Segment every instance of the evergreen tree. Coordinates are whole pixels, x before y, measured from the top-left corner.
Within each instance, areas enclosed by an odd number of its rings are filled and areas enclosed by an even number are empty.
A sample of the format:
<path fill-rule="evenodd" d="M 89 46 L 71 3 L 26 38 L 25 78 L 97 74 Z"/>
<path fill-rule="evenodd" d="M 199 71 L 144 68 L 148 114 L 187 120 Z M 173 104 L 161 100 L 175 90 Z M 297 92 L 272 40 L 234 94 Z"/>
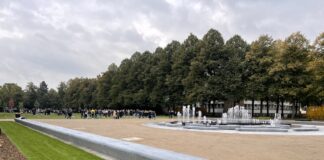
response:
<path fill-rule="evenodd" d="M 35 107 L 35 102 L 37 99 L 37 93 L 38 87 L 31 82 L 27 84 L 24 95 L 24 107 L 28 109 L 31 109 Z"/>
<path fill-rule="evenodd" d="M 46 83 L 44 82 L 46 81 L 42 81 L 39 86 L 38 90 L 37 91 L 37 99 L 40 105 L 40 108 L 44 108 L 42 109 L 49 107 L 48 104 L 48 88 Z"/>
<path fill-rule="evenodd" d="M 189 73 L 185 81 L 187 93 L 187 98 L 191 103 L 195 103 L 200 102 L 200 104 L 205 104 L 206 102 L 208 106 L 211 100 L 216 100 L 225 99 L 225 95 L 222 91 L 221 85 L 222 83 L 222 79 L 224 76 L 223 68 L 225 68 L 227 58 L 224 52 L 224 41 L 220 33 L 214 29 L 210 29 L 204 36 L 202 41 L 200 53 L 192 60 Z"/>
<path fill-rule="evenodd" d="M 307 92 L 308 90 L 308 97 L 307 101 L 316 105 L 319 105 L 323 104 L 324 100 L 324 50 L 324 33 L 323 31 L 316 39 L 314 43 L 313 48 L 311 52 L 311 60 L 308 67 L 309 71 L 312 73 L 312 82 L 308 87 Z"/>
<path fill-rule="evenodd" d="M 57 89 L 58 91 L 58 99 L 59 97 L 58 102 L 58 108 L 64 108 L 66 103 L 65 104 L 64 98 L 66 93 L 67 87 L 67 86 L 64 82 L 60 82 L 60 83 Z"/>
<path fill-rule="evenodd" d="M 222 89 L 224 93 L 227 100 L 231 100 L 235 102 L 238 102 L 243 99 L 244 91 L 243 81 L 243 77 L 244 63 L 245 55 L 249 48 L 248 44 L 238 35 L 235 35 L 226 42 L 225 47 L 225 53 L 226 55 L 224 60 L 225 64 L 223 69 L 222 72 L 223 72 L 222 77 L 222 84 L 224 88 Z"/>
<path fill-rule="evenodd" d="M 307 86 L 310 82 L 310 72 L 306 69 L 309 62 L 309 50 L 310 48 L 308 40 L 300 33 L 299 32 L 295 33 L 286 38 L 284 42 L 279 43 L 275 57 L 275 60 L 269 72 L 273 79 L 274 86 L 274 90 L 279 97 L 281 102 L 281 112 L 283 115 L 283 103 L 285 100 L 290 102 L 297 101 L 301 101 L 304 94 Z"/>
<path fill-rule="evenodd" d="M 97 102 L 100 107 L 111 107 L 112 103 L 112 97 L 110 93 L 113 83 L 113 78 L 118 70 L 118 69 L 117 65 L 113 63 L 114 64 L 109 65 L 108 70 L 98 77 L 98 89 L 97 98 Z"/>
<path fill-rule="evenodd" d="M 256 41 L 252 42 L 250 49 L 250 51 L 246 53 L 245 60 L 245 67 L 243 83 L 245 84 L 246 98 L 251 99 L 253 102 L 252 109 L 252 113 L 254 113 L 254 100 L 257 99 L 261 100 L 261 112 L 262 114 L 263 100 L 267 100 L 267 116 L 269 116 L 269 92 L 268 88 L 270 87 L 270 77 L 267 72 L 269 71 L 274 59 L 271 52 L 273 51 L 274 43 L 272 38 L 266 35 L 264 35 L 259 37 Z"/>
<path fill-rule="evenodd" d="M 190 66 L 192 61 L 200 51 L 200 46 L 201 42 L 200 41 L 195 35 L 191 34 L 190 34 L 188 38 L 181 45 L 179 49 L 178 49 L 173 57 L 173 61 L 171 73 L 167 76 L 167 82 L 166 82 L 169 88 L 170 95 L 170 99 L 172 99 L 174 104 L 174 105 L 179 106 L 183 104 L 188 104 L 189 102 L 185 100 L 186 95 L 188 92 L 185 88 L 184 80 L 188 75 L 190 70 Z"/>

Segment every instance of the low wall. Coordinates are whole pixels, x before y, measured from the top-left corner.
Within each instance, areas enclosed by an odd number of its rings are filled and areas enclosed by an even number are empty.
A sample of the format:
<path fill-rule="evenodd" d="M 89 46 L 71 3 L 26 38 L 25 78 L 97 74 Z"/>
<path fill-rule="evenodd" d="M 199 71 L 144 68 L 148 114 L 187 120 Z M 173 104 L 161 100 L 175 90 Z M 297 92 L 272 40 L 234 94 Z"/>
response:
<path fill-rule="evenodd" d="M 51 135 L 60 139 L 71 143 L 77 146 L 82 147 L 115 159 L 120 159 L 125 160 L 129 159 L 134 160 L 193 160 L 201 160 L 202 158 L 179 153 L 172 151 L 161 149 L 139 144 L 124 141 L 97 135 L 80 131 L 78 131 L 44 123 L 30 120 L 22 119 L 15 119 L 16 122 L 33 129 Z"/>

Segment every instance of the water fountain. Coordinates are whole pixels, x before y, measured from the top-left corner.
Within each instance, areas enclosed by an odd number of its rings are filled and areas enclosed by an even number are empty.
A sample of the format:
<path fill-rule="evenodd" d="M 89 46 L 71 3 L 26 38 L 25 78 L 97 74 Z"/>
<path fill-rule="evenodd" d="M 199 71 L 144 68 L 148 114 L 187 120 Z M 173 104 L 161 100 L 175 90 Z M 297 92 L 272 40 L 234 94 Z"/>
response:
<path fill-rule="evenodd" d="M 186 115 L 187 117 L 186 122 L 189 123 L 190 121 L 190 105 L 188 105 L 186 109 Z"/>
<path fill-rule="evenodd" d="M 270 125 L 274 127 L 277 126 L 279 126 L 281 122 L 281 115 L 277 113 L 275 113 L 274 119 L 271 119 L 270 121 Z"/>
<path fill-rule="evenodd" d="M 182 122 L 186 121 L 185 120 L 186 112 L 186 106 L 183 106 L 182 111 L 182 117 L 183 115 Z"/>
<path fill-rule="evenodd" d="M 201 123 L 202 112 L 200 111 L 198 111 L 198 121 L 196 122 Z"/>
<path fill-rule="evenodd" d="M 207 119 L 206 116 L 203 116 L 203 124 L 206 124 L 207 123 Z"/>
<path fill-rule="evenodd" d="M 206 115 L 202 117 L 202 112 L 198 110 L 198 117 L 196 121 L 195 116 L 195 112 L 196 108 L 194 106 L 190 111 L 190 105 L 182 107 L 182 115 L 179 111 L 177 114 L 177 122 L 163 123 L 160 124 L 169 127 L 176 127 L 185 129 L 206 130 L 233 130 L 239 132 L 287 132 L 316 131 L 320 130 L 315 126 L 301 126 L 293 128 L 288 124 L 282 124 L 281 119 L 281 115 L 276 113 L 273 119 L 267 120 L 261 120 L 253 118 L 246 108 L 237 105 L 231 108 L 229 108 L 227 112 L 222 114 L 222 118 L 207 119 Z"/>
<path fill-rule="evenodd" d="M 221 124 L 254 124 L 258 121 L 254 119 L 253 119 L 246 109 L 243 107 L 236 105 L 235 107 L 229 108 L 227 113 L 223 113 L 222 115 L 222 119 Z"/>
<path fill-rule="evenodd" d="M 192 107 L 192 123 L 195 123 L 195 107 Z"/>
<path fill-rule="evenodd" d="M 181 118 L 182 114 L 179 112 L 177 112 L 177 122 L 180 123 L 181 123 Z"/>

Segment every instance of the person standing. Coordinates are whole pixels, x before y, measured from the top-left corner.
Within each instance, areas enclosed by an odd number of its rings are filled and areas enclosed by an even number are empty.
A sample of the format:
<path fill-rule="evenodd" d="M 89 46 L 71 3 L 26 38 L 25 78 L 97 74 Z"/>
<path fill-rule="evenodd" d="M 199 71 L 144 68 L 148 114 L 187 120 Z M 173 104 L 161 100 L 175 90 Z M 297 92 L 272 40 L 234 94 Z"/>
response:
<path fill-rule="evenodd" d="M 70 107 L 68 110 L 68 119 L 71 119 L 72 117 L 72 109 Z"/>

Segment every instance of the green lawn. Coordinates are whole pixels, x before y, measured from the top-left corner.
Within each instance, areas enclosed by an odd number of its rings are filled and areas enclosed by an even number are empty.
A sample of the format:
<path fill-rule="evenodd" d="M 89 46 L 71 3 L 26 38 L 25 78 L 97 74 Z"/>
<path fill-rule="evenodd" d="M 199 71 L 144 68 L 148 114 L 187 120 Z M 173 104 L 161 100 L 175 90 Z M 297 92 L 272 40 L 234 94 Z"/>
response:
<path fill-rule="evenodd" d="M 28 119 L 63 119 L 65 118 L 64 115 L 57 116 L 59 115 L 55 114 L 46 115 L 42 114 L 38 114 L 34 115 L 30 113 L 24 113 L 20 115 Z M 0 119 L 14 119 L 15 117 L 15 113 L 8 113 L 0 112 Z M 72 115 L 72 119 L 79 119 L 81 118 L 80 113 L 75 113 Z"/>
<path fill-rule="evenodd" d="M 92 154 L 86 152 L 73 146 L 69 145 L 45 135 L 30 129 L 14 122 L 0 122 L 0 127 L 2 130 L 17 147 L 27 159 L 32 160 L 96 160 L 100 158 Z"/>

